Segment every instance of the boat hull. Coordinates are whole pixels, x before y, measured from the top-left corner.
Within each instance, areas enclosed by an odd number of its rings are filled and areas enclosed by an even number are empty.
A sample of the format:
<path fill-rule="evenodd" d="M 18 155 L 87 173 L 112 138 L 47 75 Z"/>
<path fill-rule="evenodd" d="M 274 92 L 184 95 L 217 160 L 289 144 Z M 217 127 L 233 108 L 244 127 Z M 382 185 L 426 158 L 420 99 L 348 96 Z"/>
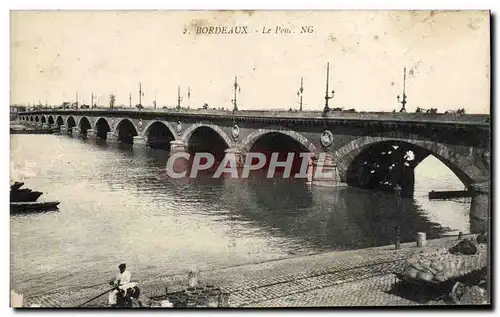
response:
<path fill-rule="evenodd" d="M 10 196 L 10 201 L 13 202 L 33 202 L 37 200 L 43 193 L 42 192 L 32 191 L 28 190 L 28 191 L 19 190 L 17 191 L 11 191 Z"/>
<path fill-rule="evenodd" d="M 53 202 L 11 202 L 10 205 L 10 210 L 11 214 L 20 213 L 36 212 L 40 212 L 52 210 L 57 210 L 58 208 L 59 202 L 55 201 Z"/>

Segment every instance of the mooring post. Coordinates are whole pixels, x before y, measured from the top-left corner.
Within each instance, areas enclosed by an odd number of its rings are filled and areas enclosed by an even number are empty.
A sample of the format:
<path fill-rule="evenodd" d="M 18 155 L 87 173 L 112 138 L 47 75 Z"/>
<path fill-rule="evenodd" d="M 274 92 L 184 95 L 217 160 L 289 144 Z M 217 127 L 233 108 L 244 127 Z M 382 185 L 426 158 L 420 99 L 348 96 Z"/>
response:
<path fill-rule="evenodd" d="M 395 249 L 398 250 L 400 249 L 400 233 L 399 226 L 396 227 L 395 245 Z"/>
<path fill-rule="evenodd" d="M 417 232 L 417 247 L 421 248 L 425 247 L 426 243 L 426 233 L 422 232 Z"/>
<path fill-rule="evenodd" d="M 188 276 L 188 283 L 189 287 L 196 287 L 198 283 L 198 281 L 199 273 L 197 269 L 193 268 L 192 268 L 189 273 Z"/>

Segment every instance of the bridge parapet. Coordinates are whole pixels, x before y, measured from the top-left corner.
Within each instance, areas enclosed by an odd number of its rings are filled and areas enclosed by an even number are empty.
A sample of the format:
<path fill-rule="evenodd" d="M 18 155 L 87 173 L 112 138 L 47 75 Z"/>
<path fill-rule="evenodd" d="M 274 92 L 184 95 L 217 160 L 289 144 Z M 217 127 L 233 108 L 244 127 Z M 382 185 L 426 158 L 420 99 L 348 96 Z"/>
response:
<path fill-rule="evenodd" d="M 450 113 L 446 114 L 442 113 L 435 114 L 417 113 L 381 112 L 362 112 L 332 111 L 324 118 L 322 111 L 283 111 L 277 110 L 273 111 L 265 110 L 245 110 L 236 112 L 219 110 L 182 110 L 180 111 L 168 109 L 148 109 L 138 110 L 127 108 L 94 108 L 92 109 L 48 109 L 28 111 L 20 113 L 20 115 L 39 114 L 48 114 L 50 113 L 67 115 L 71 114 L 96 116 L 101 115 L 111 115 L 116 114 L 122 116 L 128 115 L 139 116 L 152 116 L 209 117 L 232 118 L 236 120 L 253 118 L 256 119 L 298 119 L 311 119 L 325 121 L 340 119 L 341 120 L 359 120 L 382 121 L 454 123 L 482 125 L 490 125 L 490 114 L 462 114 Z"/>

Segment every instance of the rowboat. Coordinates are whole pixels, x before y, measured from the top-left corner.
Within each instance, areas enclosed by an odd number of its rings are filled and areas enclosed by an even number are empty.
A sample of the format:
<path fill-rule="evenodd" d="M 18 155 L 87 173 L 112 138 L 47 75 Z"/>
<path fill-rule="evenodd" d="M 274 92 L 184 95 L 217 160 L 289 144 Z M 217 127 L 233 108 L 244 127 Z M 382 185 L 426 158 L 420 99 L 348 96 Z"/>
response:
<path fill-rule="evenodd" d="M 10 205 L 10 210 L 11 214 L 19 213 L 38 212 L 53 210 L 57 210 L 60 203 L 61 202 L 55 201 L 51 202 L 11 202 Z"/>
<path fill-rule="evenodd" d="M 16 182 L 18 181 L 14 182 L 15 183 L 11 185 L 11 190 L 17 190 L 24 185 L 24 182 Z"/>
<path fill-rule="evenodd" d="M 34 191 L 30 190 L 32 189 L 19 189 L 15 190 L 11 190 L 10 193 L 10 201 L 13 202 L 33 202 L 37 200 L 43 193 L 42 192 Z"/>

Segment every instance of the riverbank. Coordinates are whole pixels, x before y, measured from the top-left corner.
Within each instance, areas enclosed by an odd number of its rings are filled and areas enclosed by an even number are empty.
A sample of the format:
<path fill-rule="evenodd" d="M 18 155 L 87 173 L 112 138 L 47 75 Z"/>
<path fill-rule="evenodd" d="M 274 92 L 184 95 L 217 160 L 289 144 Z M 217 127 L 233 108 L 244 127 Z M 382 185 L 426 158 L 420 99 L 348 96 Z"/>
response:
<path fill-rule="evenodd" d="M 50 129 L 43 129 L 37 128 L 21 123 L 18 121 L 11 121 L 10 124 L 10 134 L 52 134 L 52 130 Z"/>
<path fill-rule="evenodd" d="M 419 250 L 414 242 L 402 244 L 400 250 L 394 250 L 394 245 L 356 250 L 324 253 L 213 270 L 202 271 L 198 274 L 200 283 L 217 285 L 230 294 L 229 307 L 304 306 L 340 306 L 363 305 L 373 306 L 398 305 L 415 305 L 419 303 L 398 296 L 389 292 L 391 287 L 396 281 L 394 274 L 402 271 L 404 262 L 410 255 Z M 110 288 L 106 283 L 92 288 L 40 295 L 25 299 L 25 305 L 38 304 L 43 307 L 74 307 Z M 138 281 L 142 292 L 141 301 L 147 302 L 148 297 L 164 294 L 167 286 L 169 291 L 176 291 L 187 285 L 189 268 L 186 268 L 186 274 L 171 275 L 153 280 Z M 427 245 L 433 247 L 449 247 L 457 243 L 457 236 L 430 240 Z M 97 307 L 105 305 L 108 296 L 103 296 L 88 305 L 88 307 Z"/>

